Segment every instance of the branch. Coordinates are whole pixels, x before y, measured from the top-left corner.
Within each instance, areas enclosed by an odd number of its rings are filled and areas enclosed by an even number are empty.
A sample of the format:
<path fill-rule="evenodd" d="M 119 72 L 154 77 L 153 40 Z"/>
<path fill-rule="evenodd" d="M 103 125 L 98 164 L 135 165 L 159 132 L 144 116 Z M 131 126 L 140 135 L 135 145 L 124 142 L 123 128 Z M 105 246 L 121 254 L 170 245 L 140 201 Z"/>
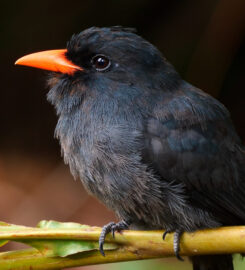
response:
<path fill-rule="evenodd" d="M 0 242 L 5 243 L 4 240 L 12 240 L 26 243 L 39 249 L 30 249 L 19 251 L 13 251 L 0 253 L 0 269 L 4 270 L 17 269 L 59 269 L 69 267 L 125 261 L 165 257 L 174 256 L 173 247 L 173 234 L 166 235 L 166 240 L 162 240 L 163 231 L 124 231 L 115 235 L 115 240 L 111 235 L 107 235 L 106 242 L 110 243 L 105 252 L 106 258 L 99 253 L 97 243 L 102 228 L 79 225 L 83 228 L 70 228 L 70 226 L 63 228 L 34 228 L 12 225 L 7 226 L 0 226 Z M 225 227 L 198 231 L 194 233 L 184 233 L 181 238 L 180 248 L 182 256 L 190 256 L 210 254 L 241 253 L 245 253 L 245 225 L 238 227 Z M 69 247 L 79 242 L 83 249 L 74 251 L 67 254 L 74 254 L 64 257 L 58 253 L 67 245 L 73 243 Z M 56 223 L 59 224 L 75 224 L 73 223 Z M 87 245 L 92 242 L 92 247 Z"/>

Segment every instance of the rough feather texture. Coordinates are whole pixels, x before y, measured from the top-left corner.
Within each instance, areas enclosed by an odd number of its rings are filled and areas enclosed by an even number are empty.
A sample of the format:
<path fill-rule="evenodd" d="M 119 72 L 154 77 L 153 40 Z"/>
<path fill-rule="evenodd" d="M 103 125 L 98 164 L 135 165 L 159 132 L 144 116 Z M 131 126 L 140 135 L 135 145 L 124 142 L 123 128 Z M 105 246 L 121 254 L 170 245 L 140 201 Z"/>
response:
<path fill-rule="evenodd" d="M 69 164 L 73 175 L 80 178 L 87 190 L 107 206 L 115 211 L 120 218 L 129 221 L 133 227 L 148 229 L 164 229 L 188 231 L 225 225 L 239 225 L 245 222 L 244 149 L 232 125 L 228 111 L 218 101 L 182 80 L 170 64 L 165 60 L 154 46 L 132 32 L 118 28 L 97 28 L 93 27 L 73 36 L 67 45 L 68 51 L 67 56 L 72 62 L 85 68 L 85 72 L 77 72 L 72 76 L 56 74 L 49 80 L 50 90 L 47 98 L 56 108 L 59 118 L 55 133 L 60 142 L 65 162 Z M 195 270 L 221 269 L 232 270 L 231 256 L 193 258 Z M 102 54 L 110 58 L 111 64 L 107 71 L 99 72 L 94 69 L 90 59 L 97 54 Z"/>

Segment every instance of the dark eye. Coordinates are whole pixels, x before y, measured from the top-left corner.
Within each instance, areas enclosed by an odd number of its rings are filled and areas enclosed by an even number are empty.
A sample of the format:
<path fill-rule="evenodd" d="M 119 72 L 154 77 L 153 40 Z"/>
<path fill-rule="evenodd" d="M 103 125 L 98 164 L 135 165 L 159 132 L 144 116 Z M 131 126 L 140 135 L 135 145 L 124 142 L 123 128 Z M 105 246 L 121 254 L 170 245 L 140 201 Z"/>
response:
<path fill-rule="evenodd" d="M 96 70 L 99 71 L 103 71 L 110 67 L 111 62 L 110 61 L 106 56 L 102 55 L 97 55 L 92 58 L 92 63 Z"/>

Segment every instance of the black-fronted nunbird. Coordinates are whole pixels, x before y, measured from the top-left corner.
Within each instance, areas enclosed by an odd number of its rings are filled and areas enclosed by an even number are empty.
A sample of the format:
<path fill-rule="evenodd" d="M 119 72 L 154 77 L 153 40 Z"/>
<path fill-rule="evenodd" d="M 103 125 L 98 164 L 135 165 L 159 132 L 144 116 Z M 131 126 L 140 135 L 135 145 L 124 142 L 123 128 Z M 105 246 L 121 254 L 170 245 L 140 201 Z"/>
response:
<path fill-rule="evenodd" d="M 16 64 L 32 66 L 53 71 L 48 82 L 51 89 L 48 94 L 48 99 L 55 107 L 59 118 L 55 133 L 60 142 L 65 162 L 69 164 L 72 174 L 80 178 L 87 190 L 117 214 L 121 222 L 108 224 L 103 228 L 100 239 L 100 249 L 104 256 L 103 243 L 107 233 L 126 229 L 130 227 L 146 229 L 164 229 L 168 232 L 175 232 L 174 243 L 175 254 L 179 257 L 179 244 L 181 233 L 185 231 L 191 232 L 200 229 L 218 227 L 224 225 L 236 225 L 245 224 L 245 149 L 235 131 L 228 111 L 220 102 L 183 80 L 155 47 L 128 28 L 115 27 L 107 28 L 92 27 L 72 37 L 67 45 L 67 49 L 41 52 L 26 56 L 18 60 Z M 232 255 L 192 256 L 194 270 L 233 270 Z"/>

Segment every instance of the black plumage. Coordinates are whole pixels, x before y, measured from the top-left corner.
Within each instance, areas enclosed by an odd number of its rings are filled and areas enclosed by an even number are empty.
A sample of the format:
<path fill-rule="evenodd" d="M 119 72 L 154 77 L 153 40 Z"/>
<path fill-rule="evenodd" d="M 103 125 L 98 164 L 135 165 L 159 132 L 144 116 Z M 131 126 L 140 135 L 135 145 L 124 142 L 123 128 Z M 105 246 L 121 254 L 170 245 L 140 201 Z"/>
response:
<path fill-rule="evenodd" d="M 178 237 L 184 231 L 193 231 L 203 228 L 210 228 L 226 225 L 239 225 L 245 223 L 245 165 L 245 149 L 235 131 L 226 108 L 219 102 L 207 94 L 184 81 L 154 46 L 128 29 L 118 27 L 106 28 L 93 27 L 73 36 L 68 43 L 66 56 L 70 61 L 85 70 L 76 72 L 72 75 L 53 73 L 49 81 L 51 89 L 48 94 L 48 100 L 55 106 L 59 118 L 55 133 L 60 142 L 65 162 L 69 164 L 73 175 L 80 178 L 87 190 L 115 212 L 123 222 L 118 225 L 111 224 L 104 228 L 104 234 L 101 239 L 110 231 L 123 229 L 129 226 L 144 229 L 164 229 L 177 232 L 175 243 L 176 252 L 178 252 Z M 194 270 L 229 270 L 233 269 L 231 255 L 215 256 L 193 257 Z M 102 57 L 97 62 L 93 62 L 94 57 Z M 107 65 L 102 69 L 105 60 Z"/>

